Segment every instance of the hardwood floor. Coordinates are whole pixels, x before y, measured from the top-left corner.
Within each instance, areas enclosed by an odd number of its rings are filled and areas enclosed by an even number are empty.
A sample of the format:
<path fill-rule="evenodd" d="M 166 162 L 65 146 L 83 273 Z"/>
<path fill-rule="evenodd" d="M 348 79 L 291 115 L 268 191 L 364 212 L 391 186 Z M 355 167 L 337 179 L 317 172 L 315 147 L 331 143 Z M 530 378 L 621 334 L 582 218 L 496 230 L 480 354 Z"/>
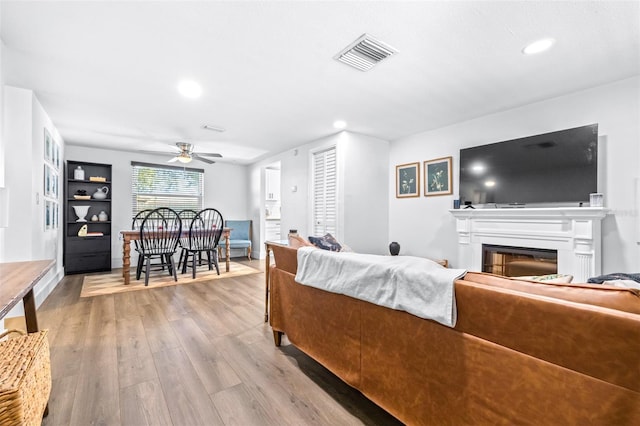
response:
<path fill-rule="evenodd" d="M 398 421 L 283 339 L 283 345 L 278 349 L 274 345 L 270 327 L 263 322 L 264 306 L 264 273 L 214 281 L 88 298 L 79 298 L 83 275 L 66 276 L 38 310 L 40 327 L 49 329 L 53 384 L 48 415 L 42 425 L 380 425 L 398 425 Z M 244 262 L 257 268 L 262 266 L 262 261 Z"/>

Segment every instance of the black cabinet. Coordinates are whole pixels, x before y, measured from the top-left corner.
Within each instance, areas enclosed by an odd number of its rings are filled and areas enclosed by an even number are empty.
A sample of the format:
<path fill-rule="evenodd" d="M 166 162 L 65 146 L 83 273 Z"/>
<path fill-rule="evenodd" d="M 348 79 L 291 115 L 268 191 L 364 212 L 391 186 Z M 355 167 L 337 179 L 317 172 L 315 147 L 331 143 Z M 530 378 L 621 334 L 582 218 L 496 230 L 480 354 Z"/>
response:
<path fill-rule="evenodd" d="M 112 209 L 111 205 L 112 171 L 112 166 L 107 164 L 73 161 L 67 161 L 65 169 L 64 250 L 64 262 L 65 274 L 85 273 L 111 270 L 111 238 L 112 228 L 111 221 Z M 85 236 L 81 230 L 85 224 L 87 227 Z"/>

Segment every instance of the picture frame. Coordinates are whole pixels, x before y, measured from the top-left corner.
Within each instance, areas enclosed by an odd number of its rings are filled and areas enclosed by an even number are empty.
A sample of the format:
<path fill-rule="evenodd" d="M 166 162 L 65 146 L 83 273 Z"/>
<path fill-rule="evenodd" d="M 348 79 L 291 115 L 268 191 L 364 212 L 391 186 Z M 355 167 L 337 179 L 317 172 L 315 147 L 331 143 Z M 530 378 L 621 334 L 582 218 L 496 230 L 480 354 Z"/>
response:
<path fill-rule="evenodd" d="M 413 163 L 409 163 L 396 166 L 396 198 L 401 198 L 420 197 L 420 162 L 415 162 Z"/>
<path fill-rule="evenodd" d="M 49 165 L 48 164 L 44 164 L 43 179 L 43 193 L 45 197 L 49 196 L 51 194 L 52 190 L 52 186 L 51 169 Z"/>
<path fill-rule="evenodd" d="M 58 175 L 52 168 L 50 172 L 51 174 L 51 197 L 55 198 L 57 201 L 59 193 L 59 188 Z"/>
<path fill-rule="evenodd" d="M 44 217 L 45 221 L 44 226 L 45 224 L 45 230 L 53 229 L 52 228 L 52 215 L 53 211 L 52 206 L 52 202 L 49 200 L 45 200 L 45 212 Z"/>
<path fill-rule="evenodd" d="M 54 229 L 60 228 L 59 227 L 59 203 L 55 202 L 53 204 L 53 211 L 52 209 L 53 215 L 52 225 Z"/>
<path fill-rule="evenodd" d="M 53 144 L 53 150 L 52 163 L 56 171 L 60 171 L 60 148 L 59 144 L 54 141 Z"/>
<path fill-rule="evenodd" d="M 46 162 L 52 163 L 53 161 L 53 154 L 54 156 L 53 149 L 53 140 L 50 133 L 46 127 L 44 129 L 44 158 Z"/>
<path fill-rule="evenodd" d="M 43 185 L 43 193 L 45 197 L 53 198 L 58 199 L 59 191 L 58 174 L 54 171 L 53 167 L 48 164 L 44 164 Z"/>
<path fill-rule="evenodd" d="M 450 195 L 453 193 L 452 174 L 452 157 L 451 156 L 424 161 L 424 196 L 430 196 Z"/>

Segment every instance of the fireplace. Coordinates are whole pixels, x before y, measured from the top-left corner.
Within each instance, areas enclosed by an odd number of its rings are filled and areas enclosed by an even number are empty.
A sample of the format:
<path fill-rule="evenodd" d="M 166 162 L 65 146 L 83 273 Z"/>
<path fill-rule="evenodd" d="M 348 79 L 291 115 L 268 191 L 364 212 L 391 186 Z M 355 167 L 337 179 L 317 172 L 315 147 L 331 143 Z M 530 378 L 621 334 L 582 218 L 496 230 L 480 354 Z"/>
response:
<path fill-rule="evenodd" d="M 483 271 L 483 245 L 489 245 L 542 250 L 555 252 L 556 264 L 555 273 L 573 275 L 573 282 L 585 282 L 589 278 L 601 274 L 601 221 L 609 211 L 605 208 L 595 207 L 550 208 L 498 208 L 449 210 L 456 219 L 456 229 L 458 236 L 458 257 L 456 266 L 471 271 Z M 551 270 L 548 264 L 534 264 L 540 268 L 547 267 Z M 523 275 L 543 275 L 537 272 Z M 513 267 L 517 265 L 510 265 L 510 273 L 513 273 Z M 536 251 L 536 256 L 540 256 L 541 251 Z"/>
<path fill-rule="evenodd" d="M 541 249 L 517 247 L 482 244 L 482 250 L 483 254 L 482 271 L 510 277 L 544 275 L 557 273 L 557 250 Z"/>

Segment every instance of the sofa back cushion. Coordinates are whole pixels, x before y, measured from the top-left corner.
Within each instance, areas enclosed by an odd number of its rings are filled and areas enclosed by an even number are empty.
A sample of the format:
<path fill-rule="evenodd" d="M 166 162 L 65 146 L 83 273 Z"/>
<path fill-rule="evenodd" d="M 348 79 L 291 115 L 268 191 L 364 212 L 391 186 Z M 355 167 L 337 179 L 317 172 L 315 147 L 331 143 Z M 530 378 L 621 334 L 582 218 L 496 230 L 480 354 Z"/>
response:
<path fill-rule="evenodd" d="M 458 311 L 458 319 L 455 330 L 496 344 L 510 349 L 636 392 L 640 392 L 640 315 L 584 303 L 579 303 L 488 284 L 483 284 L 465 279 L 456 281 L 456 300 Z M 535 371 L 530 371 L 531 377 L 536 377 Z"/>
<path fill-rule="evenodd" d="M 587 284 L 555 283 L 526 281 L 487 273 L 468 272 L 463 280 L 526 293 L 550 297 L 563 300 L 599 306 L 636 314 L 640 314 L 640 291 L 632 289 L 609 286 Z"/>

